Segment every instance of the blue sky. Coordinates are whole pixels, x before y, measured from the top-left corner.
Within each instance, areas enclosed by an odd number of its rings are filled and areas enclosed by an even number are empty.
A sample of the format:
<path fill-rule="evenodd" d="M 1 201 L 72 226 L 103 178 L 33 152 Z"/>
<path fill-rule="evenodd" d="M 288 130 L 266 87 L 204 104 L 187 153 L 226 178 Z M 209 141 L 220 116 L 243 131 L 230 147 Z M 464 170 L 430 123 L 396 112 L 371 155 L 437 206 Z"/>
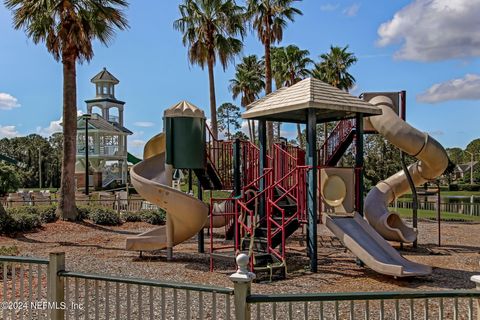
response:
<path fill-rule="evenodd" d="M 392 91 L 407 90 L 407 120 L 414 126 L 431 134 L 446 147 L 458 146 L 463 148 L 471 140 L 480 137 L 479 122 L 480 116 L 480 1 L 462 0 L 405 0 L 335 1 L 303 0 L 297 4 L 304 14 L 288 25 L 281 45 L 295 44 L 309 50 L 313 59 L 318 60 L 318 55 L 329 50 L 330 45 L 348 46 L 360 61 L 350 70 L 357 80 L 354 95 L 366 91 Z M 181 100 L 188 100 L 205 110 L 208 115 L 209 104 L 207 71 L 188 63 L 186 49 L 181 42 L 181 35 L 172 28 L 172 23 L 178 16 L 178 1 L 131 1 L 127 14 L 131 28 L 127 31 L 119 32 L 109 48 L 95 43 L 95 55 L 92 62 L 77 66 L 78 109 L 85 112 L 84 100 L 94 97 L 94 88 L 89 80 L 105 66 L 121 81 L 116 90 L 116 97 L 126 102 L 125 125 L 135 133 L 129 139 L 132 152 L 140 155 L 144 142 L 162 129 L 162 111 Z M 0 113 L 0 138 L 32 133 L 49 134 L 57 129 L 62 109 L 62 68 L 46 50 L 43 44 L 36 45 L 21 31 L 13 31 L 10 12 L 0 4 Z M 228 81 L 233 77 L 234 69 L 233 64 L 224 72 L 220 66 L 215 69 L 217 104 L 231 101 L 231 94 L 228 90 Z M 251 54 L 263 55 L 263 49 L 255 35 L 250 32 L 245 40 L 244 55 Z M 285 126 L 285 135 L 294 137 L 294 127 Z"/>

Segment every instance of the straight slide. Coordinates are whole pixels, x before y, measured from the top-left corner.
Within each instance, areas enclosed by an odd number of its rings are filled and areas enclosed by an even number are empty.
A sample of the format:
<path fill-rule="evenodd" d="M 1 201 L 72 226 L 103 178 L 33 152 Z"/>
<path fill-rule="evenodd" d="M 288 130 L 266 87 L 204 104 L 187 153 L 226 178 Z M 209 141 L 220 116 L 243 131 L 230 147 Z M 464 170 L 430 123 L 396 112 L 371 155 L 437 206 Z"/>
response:
<path fill-rule="evenodd" d="M 326 225 L 343 244 L 347 248 L 366 265 L 375 271 L 379 273 L 396 277 L 401 277 L 424 276 L 431 274 L 431 267 L 413 262 L 406 259 L 402 256 L 381 236 L 356 212 L 353 217 L 345 216 L 341 216 L 335 217 L 326 215 Z"/>

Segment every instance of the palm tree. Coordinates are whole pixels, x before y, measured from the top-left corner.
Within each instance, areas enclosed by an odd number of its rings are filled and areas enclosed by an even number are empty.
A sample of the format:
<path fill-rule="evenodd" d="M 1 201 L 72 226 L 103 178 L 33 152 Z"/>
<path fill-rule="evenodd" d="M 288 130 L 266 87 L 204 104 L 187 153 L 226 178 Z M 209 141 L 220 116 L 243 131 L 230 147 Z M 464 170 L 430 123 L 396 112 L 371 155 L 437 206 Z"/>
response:
<path fill-rule="evenodd" d="M 258 99 L 260 94 L 265 87 L 264 76 L 264 63 L 263 59 L 258 59 L 256 55 L 250 55 L 243 58 L 242 62 L 236 65 L 235 78 L 230 80 L 230 86 L 229 88 L 232 93 L 232 98 L 235 99 L 241 94 L 241 106 L 246 108 L 251 103 Z M 251 141 L 255 143 L 255 123 L 248 119 L 249 135 Z"/>
<path fill-rule="evenodd" d="M 247 15 L 252 21 L 253 27 L 256 31 L 259 39 L 264 46 L 265 66 L 265 93 L 268 94 L 272 92 L 272 78 L 271 57 L 270 53 L 271 45 L 282 40 L 283 36 L 283 30 L 286 26 L 287 20 L 294 21 L 295 14 L 303 15 L 301 11 L 293 6 L 293 3 L 301 0 L 247 0 Z M 267 137 L 271 145 L 273 142 L 273 125 L 267 122 Z"/>
<path fill-rule="evenodd" d="M 330 84 L 342 90 L 348 91 L 355 85 L 355 78 L 347 71 L 351 66 L 357 62 L 357 59 L 353 53 L 347 51 L 348 45 L 343 48 L 331 46 L 329 53 L 323 54 L 320 55 L 321 61 L 315 64 L 315 66 L 311 73 L 313 77 Z M 324 123 L 324 139 L 327 139 L 328 132 L 327 123 Z M 326 148 L 323 153 L 326 154 Z"/>
<path fill-rule="evenodd" d="M 224 69 L 226 68 L 228 63 L 242 50 L 243 46 L 242 42 L 245 33 L 244 24 L 244 8 L 236 4 L 234 0 L 184 0 L 183 4 L 179 5 L 179 8 L 181 17 L 174 22 L 174 28 L 183 33 L 183 44 L 188 47 L 188 58 L 191 64 L 199 64 L 202 70 L 207 63 L 209 79 L 210 106 L 211 118 L 211 127 L 213 135 L 218 138 L 218 129 L 216 111 L 216 103 L 214 79 L 214 66 L 218 57 Z M 242 40 L 236 39 L 240 36 Z"/>
<path fill-rule="evenodd" d="M 353 87 L 355 83 L 355 78 L 347 71 L 351 66 L 357 62 L 357 59 L 352 52 L 347 52 L 348 48 L 348 45 L 343 48 L 331 46 L 329 53 L 324 54 L 320 54 L 321 62 L 315 64 L 315 66 L 311 73 L 313 77 L 321 80 L 343 90 L 347 91 Z"/>
<path fill-rule="evenodd" d="M 275 80 L 277 89 L 283 86 L 291 86 L 309 75 L 310 73 L 308 66 L 314 62 L 308 57 L 310 53 L 308 50 L 302 50 L 298 47 L 294 45 L 290 45 L 285 47 L 272 48 L 272 63 L 273 77 Z M 300 145 L 303 149 L 303 142 L 300 124 L 297 124 L 297 134 Z"/>
<path fill-rule="evenodd" d="M 75 185 L 74 178 L 76 149 L 77 106 L 76 87 L 76 62 L 90 61 L 94 55 L 92 41 L 96 39 L 106 46 L 112 40 L 116 28 L 123 30 L 128 28 L 128 23 L 122 10 L 128 7 L 128 2 L 123 0 L 44 0 L 40 1 L 30 0 L 5 0 L 5 6 L 13 12 L 13 24 L 15 29 L 24 29 L 27 35 L 36 44 L 43 42 L 56 61 L 61 61 L 63 66 L 63 133 L 64 137 L 63 148 L 62 171 L 60 193 L 57 210 L 58 215 L 65 219 L 73 220 L 77 218 L 77 212 L 75 202 Z"/>

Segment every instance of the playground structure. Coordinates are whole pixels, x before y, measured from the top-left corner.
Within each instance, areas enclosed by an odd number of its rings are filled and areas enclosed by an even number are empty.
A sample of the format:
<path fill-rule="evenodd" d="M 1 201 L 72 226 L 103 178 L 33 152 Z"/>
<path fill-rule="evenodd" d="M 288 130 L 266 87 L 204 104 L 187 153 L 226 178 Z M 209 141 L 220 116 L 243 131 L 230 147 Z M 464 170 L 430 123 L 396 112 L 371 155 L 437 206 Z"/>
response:
<path fill-rule="evenodd" d="M 251 271 L 286 274 L 287 239 L 298 229 L 307 226 L 307 250 L 310 260 L 310 271 L 317 272 L 317 221 L 326 213 L 326 226 L 341 240 L 343 244 L 365 264 L 377 272 L 398 277 L 428 275 L 432 268 L 406 260 L 384 239 L 409 243 L 416 240 L 416 231 L 405 225 L 399 216 L 386 210 L 387 203 L 408 190 L 407 177 L 401 172 L 379 184 L 368 194 L 363 208 L 363 137 L 364 125 L 377 132 L 410 155 L 418 157 L 420 161 L 408 168 L 416 185 L 420 184 L 443 173 L 448 163 L 444 149 L 434 139 L 409 126 L 394 112 L 395 106 L 390 94 L 364 94 L 364 100 L 357 98 L 315 79 L 306 79 L 291 87 L 281 89 L 251 104 L 242 118 L 258 120 L 259 126 L 259 147 L 248 141 L 222 141 L 214 139 L 206 127 L 203 112 L 189 103 L 182 102 L 165 111 L 166 132 L 155 137 L 146 144 L 144 160 L 131 169 L 132 183 L 140 194 L 167 211 L 167 225 L 127 239 L 127 250 L 146 250 L 167 249 L 167 257 L 172 258 L 174 245 L 191 237 L 198 233 L 199 248 L 202 252 L 204 226 L 210 229 L 210 269 L 214 270 L 214 261 L 219 258 L 233 259 L 239 251 L 249 253 Z M 232 192 L 230 197 L 210 200 L 210 211 L 200 200 L 171 188 L 171 170 L 170 165 L 177 169 L 193 169 L 199 181 L 199 188 L 206 190 L 228 190 Z M 266 121 L 307 123 L 307 151 L 284 144 L 273 144 L 268 148 L 266 138 Z M 316 124 L 331 121 L 340 121 L 318 151 L 316 144 Z M 355 168 L 335 168 L 345 151 L 355 141 Z M 214 240 L 214 228 L 223 227 L 225 239 L 220 246 Z M 405 107 L 405 96 L 395 92 Z M 367 219 L 362 218 L 364 211 Z"/>

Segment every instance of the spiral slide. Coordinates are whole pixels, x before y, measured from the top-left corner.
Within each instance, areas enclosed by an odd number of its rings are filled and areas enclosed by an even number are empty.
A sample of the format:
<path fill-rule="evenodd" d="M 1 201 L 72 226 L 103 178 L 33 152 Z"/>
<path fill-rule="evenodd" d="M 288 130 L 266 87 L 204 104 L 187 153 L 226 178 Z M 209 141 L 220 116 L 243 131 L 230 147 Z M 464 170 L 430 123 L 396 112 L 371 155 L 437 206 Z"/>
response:
<path fill-rule="evenodd" d="M 415 185 L 418 186 L 443 174 L 448 165 L 448 159 L 446 151 L 438 142 L 427 134 L 419 131 L 400 119 L 391 107 L 392 103 L 391 99 L 385 96 L 376 96 L 368 102 L 382 109 L 383 114 L 368 118 L 374 129 L 391 143 L 408 154 L 420 160 L 408 167 L 409 172 Z M 417 231 L 405 224 L 397 213 L 388 211 L 388 204 L 405 193 L 410 189 L 407 177 L 403 170 L 378 183 L 366 196 L 364 209 L 365 217 L 374 229 L 387 240 L 408 243 L 414 242 L 417 237 Z"/>
<path fill-rule="evenodd" d="M 147 142 L 144 151 L 144 160 L 135 165 L 131 170 L 131 180 L 133 185 L 139 194 L 147 200 L 165 210 L 167 215 L 167 221 L 166 225 L 154 229 L 126 239 L 126 250 L 132 250 L 145 251 L 163 249 L 170 249 L 174 246 L 189 239 L 198 233 L 204 226 L 207 221 L 208 211 L 208 206 L 203 202 L 187 194 L 177 190 L 171 187 L 172 168 L 165 164 L 165 157 L 166 143 L 165 134 L 162 133 L 155 136 Z"/>

